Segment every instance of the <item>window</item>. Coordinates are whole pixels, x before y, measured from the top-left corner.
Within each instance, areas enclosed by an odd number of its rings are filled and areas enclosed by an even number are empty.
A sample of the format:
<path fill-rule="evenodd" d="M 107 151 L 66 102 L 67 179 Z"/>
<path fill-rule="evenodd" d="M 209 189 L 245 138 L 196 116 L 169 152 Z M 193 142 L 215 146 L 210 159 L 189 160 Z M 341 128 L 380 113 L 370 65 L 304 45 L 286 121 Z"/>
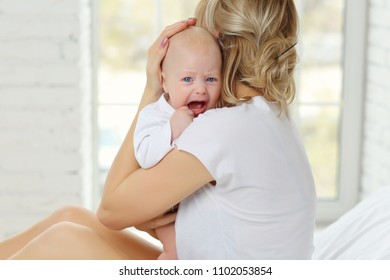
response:
<path fill-rule="evenodd" d="M 352 207 L 356 203 L 359 187 L 360 148 L 362 107 L 364 56 L 365 5 L 365 1 L 356 1 L 324 0 L 297 0 L 301 23 L 301 35 L 300 39 L 303 46 L 300 52 L 300 66 L 297 79 L 297 95 L 296 114 L 314 174 L 319 201 L 318 208 L 318 220 L 324 222 L 330 222 Z"/>
<path fill-rule="evenodd" d="M 359 139 L 360 133 L 361 104 L 363 88 L 363 66 L 365 14 L 365 1 L 317 0 L 296 0 L 301 22 L 299 45 L 300 61 L 297 77 L 297 99 L 295 111 L 303 136 L 315 177 L 319 202 L 319 220 L 332 220 L 353 205 L 356 201 L 358 186 L 360 144 L 350 144 L 349 139 Z M 193 15 L 198 0 L 177 1 L 173 0 L 148 0 L 144 1 L 128 0 L 101 0 L 98 10 L 99 32 L 98 40 L 100 45 L 97 76 L 98 91 L 97 104 L 98 161 L 100 189 L 96 191 L 99 197 L 109 167 L 127 131 L 136 111 L 146 81 L 145 76 L 146 53 L 148 48 L 164 26 Z"/>
<path fill-rule="evenodd" d="M 301 23 L 301 33 L 300 40 L 303 48 L 300 52 L 300 60 L 298 76 L 297 96 L 298 118 L 315 177 L 318 196 L 322 199 L 333 199 L 338 196 L 338 187 L 337 178 L 339 146 L 338 135 L 338 128 L 342 106 L 342 78 L 343 70 L 342 63 L 343 25 L 344 19 L 343 15 L 344 1 L 331 1 L 321 0 L 319 1 L 301 1 L 299 8 Z"/>

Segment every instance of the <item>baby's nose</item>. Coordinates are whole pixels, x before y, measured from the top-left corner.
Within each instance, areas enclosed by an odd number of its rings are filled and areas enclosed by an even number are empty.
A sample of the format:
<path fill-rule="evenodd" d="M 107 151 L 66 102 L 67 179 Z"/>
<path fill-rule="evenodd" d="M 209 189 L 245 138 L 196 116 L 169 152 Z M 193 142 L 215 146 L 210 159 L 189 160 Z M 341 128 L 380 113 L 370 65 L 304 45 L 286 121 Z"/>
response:
<path fill-rule="evenodd" d="M 198 94 L 205 94 L 207 91 L 206 83 L 202 81 L 200 83 L 200 81 L 196 83 L 195 93 Z"/>

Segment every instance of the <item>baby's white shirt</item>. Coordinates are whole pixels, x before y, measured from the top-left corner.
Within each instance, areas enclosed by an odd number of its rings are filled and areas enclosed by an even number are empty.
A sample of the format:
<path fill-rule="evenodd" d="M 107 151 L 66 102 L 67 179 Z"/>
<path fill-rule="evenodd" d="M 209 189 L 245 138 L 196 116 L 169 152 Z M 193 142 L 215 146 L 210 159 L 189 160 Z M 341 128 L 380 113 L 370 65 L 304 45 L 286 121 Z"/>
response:
<path fill-rule="evenodd" d="M 175 110 L 165 99 L 163 94 L 159 99 L 159 100 L 146 106 L 139 114 L 134 134 L 134 150 L 136 159 L 142 168 L 146 169 L 152 167 L 158 163 L 168 152 L 174 148 L 174 143 L 171 143 L 171 129 L 170 120 Z"/>

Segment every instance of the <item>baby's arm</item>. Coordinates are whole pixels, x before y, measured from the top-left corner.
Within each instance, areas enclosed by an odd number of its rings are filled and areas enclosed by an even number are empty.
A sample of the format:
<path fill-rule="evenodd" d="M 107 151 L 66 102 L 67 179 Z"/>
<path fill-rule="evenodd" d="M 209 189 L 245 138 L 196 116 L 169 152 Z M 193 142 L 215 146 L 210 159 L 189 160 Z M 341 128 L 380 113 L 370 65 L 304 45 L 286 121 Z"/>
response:
<path fill-rule="evenodd" d="M 150 106 L 140 112 L 140 113 L 134 135 L 134 145 L 135 157 L 142 168 L 146 169 L 155 166 L 173 147 L 172 142 L 179 137 L 186 127 L 193 121 L 194 115 L 192 111 L 186 106 L 181 107 L 174 112 L 170 118 L 165 114 L 160 114 L 156 112 L 152 106 Z"/>
<path fill-rule="evenodd" d="M 171 143 L 180 136 L 184 129 L 188 127 L 192 122 L 194 118 L 194 114 L 187 106 L 183 106 L 181 107 L 175 111 L 170 120 L 171 130 Z"/>
<path fill-rule="evenodd" d="M 136 159 L 141 167 L 145 169 L 152 167 L 158 163 L 173 147 L 171 144 L 171 138 L 170 115 L 168 116 L 159 114 L 150 107 L 140 112 L 140 113 L 134 135 L 134 150 Z"/>

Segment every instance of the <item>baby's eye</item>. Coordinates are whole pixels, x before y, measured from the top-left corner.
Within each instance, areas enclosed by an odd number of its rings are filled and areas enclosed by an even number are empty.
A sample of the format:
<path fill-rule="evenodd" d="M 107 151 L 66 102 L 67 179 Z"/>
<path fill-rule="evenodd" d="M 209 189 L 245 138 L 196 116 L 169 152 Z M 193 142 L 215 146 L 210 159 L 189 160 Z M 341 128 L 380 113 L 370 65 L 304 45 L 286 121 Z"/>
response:
<path fill-rule="evenodd" d="M 182 80 L 185 82 L 191 82 L 192 80 L 192 78 L 190 77 L 184 77 Z"/>
<path fill-rule="evenodd" d="M 208 77 L 207 80 L 207 82 L 215 82 L 218 80 L 216 78 L 212 77 Z"/>

